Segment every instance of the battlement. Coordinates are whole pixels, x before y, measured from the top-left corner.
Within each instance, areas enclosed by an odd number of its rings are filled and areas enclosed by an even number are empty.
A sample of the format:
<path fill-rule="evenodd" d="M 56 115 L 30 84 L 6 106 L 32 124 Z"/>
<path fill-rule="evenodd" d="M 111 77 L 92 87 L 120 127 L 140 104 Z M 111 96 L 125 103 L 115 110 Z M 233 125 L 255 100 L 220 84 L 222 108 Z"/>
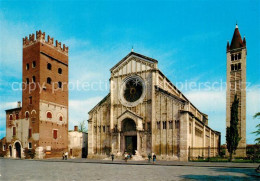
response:
<path fill-rule="evenodd" d="M 54 43 L 54 38 L 51 38 L 48 34 L 47 38 L 47 42 L 45 39 L 45 32 L 43 32 L 40 30 L 38 31 L 36 31 L 36 40 L 35 38 L 35 34 L 30 34 L 28 39 L 27 35 L 24 39 L 23 37 L 23 47 L 26 47 L 30 45 L 35 43 L 36 42 L 42 42 L 52 46 L 59 51 L 64 52 L 62 53 L 68 54 L 68 48 L 69 50 L 68 45 L 66 48 L 65 44 L 61 45 L 61 42 L 58 42 L 58 40 L 55 41 L 55 46 Z"/>

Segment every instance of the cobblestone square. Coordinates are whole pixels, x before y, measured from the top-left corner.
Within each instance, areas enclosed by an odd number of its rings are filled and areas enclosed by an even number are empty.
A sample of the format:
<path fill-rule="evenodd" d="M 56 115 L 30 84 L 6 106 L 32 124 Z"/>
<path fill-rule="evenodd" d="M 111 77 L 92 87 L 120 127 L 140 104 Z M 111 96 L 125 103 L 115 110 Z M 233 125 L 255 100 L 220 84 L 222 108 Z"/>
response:
<path fill-rule="evenodd" d="M 182 166 L 173 166 L 138 164 L 130 163 L 115 162 L 114 164 L 107 162 L 102 162 L 98 163 L 92 162 L 85 162 L 85 159 L 79 160 L 70 160 L 66 161 L 56 160 L 24 160 L 0 159 L 0 180 L 8 181 L 11 180 L 27 180 L 32 181 L 37 180 L 67 180 L 71 181 L 88 180 L 127 180 L 158 180 L 156 181 L 165 180 L 237 180 L 259 180 L 259 175 L 254 170 L 254 168 L 234 168 L 214 167 L 190 166 L 186 165 Z"/>

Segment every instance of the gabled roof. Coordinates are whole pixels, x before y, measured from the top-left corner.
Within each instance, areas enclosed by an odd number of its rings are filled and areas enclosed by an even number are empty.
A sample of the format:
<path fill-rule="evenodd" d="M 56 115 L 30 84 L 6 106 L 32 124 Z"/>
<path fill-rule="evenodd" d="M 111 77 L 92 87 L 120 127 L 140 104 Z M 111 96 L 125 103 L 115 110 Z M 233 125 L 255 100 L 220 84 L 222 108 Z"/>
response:
<path fill-rule="evenodd" d="M 119 65 L 128 58 L 133 55 L 141 58 L 144 59 L 148 60 L 154 63 L 158 63 L 158 61 L 157 60 L 143 55 L 132 51 L 133 52 L 131 52 L 127 55 L 114 66 L 109 70 L 112 71 Z"/>
<path fill-rule="evenodd" d="M 233 35 L 233 36 L 230 47 L 230 50 L 244 47 L 245 45 L 243 41 L 242 40 L 239 30 L 237 24 Z"/>
<path fill-rule="evenodd" d="M 107 100 L 107 98 L 111 97 L 110 96 L 110 93 L 102 99 L 98 104 L 91 109 L 88 113 L 93 112 L 91 111 L 95 110 L 95 108 L 99 106 Z"/>
<path fill-rule="evenodd" d="M 136 117 L 141 118 L 139 119 L 143 119 L 144 118 L 140 116 L 128 109 L 124 112 L 119 116 L 118 116 L 117 120 L 118 119 L 124 115 L 124 114 L 129 113 Z"/>

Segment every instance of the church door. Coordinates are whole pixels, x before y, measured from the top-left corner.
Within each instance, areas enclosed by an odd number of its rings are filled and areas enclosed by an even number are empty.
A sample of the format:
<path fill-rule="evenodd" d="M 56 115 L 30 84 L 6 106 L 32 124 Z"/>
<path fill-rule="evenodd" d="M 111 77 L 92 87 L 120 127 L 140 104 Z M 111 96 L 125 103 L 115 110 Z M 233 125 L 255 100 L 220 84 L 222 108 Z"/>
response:
<path fill-rule="evenodd" d="M 125 136 L 125 146 L 127 153 L 134 155 L 135 155 L 135 150 L 137 150 L 137 136 Z"/>

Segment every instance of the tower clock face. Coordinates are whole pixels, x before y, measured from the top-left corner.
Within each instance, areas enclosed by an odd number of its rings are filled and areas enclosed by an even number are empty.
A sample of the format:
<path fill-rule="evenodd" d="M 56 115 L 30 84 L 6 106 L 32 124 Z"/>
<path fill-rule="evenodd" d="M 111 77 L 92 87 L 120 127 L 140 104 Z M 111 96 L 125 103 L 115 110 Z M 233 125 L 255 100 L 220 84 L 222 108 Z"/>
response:
<path fill-rule="evenodd" d="M 123 83 L 121 87 L 121 96 L 120 94 L 121 103 L 125 105 L 126 106 L 131 107 L 135 106 L 141 102 L 143 100 L 145 92 L 145 84 L 143 80 L 138 76 L 131 76 L 127 78 L 126 78 Z"/>

